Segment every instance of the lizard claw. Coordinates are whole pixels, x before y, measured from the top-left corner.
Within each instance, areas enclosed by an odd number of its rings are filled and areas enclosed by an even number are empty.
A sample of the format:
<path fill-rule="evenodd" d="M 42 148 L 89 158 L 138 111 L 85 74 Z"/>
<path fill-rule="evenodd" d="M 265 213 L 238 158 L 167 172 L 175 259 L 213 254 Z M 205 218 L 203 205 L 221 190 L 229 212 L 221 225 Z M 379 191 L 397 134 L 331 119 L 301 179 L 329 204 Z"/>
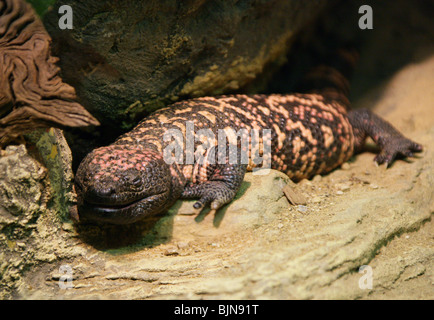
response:
<path fill-rule="evenodd" d="M 415 152 L 420 152 L 424 149 L 421 145 L 414 142 L 402 136 L 392 137 L 387 143 L 383 150 L 373 159 L 378 165 L 385 163 L 387 169 L 391 165 L 397 156 L 409 157 L 413 157 Z"/>

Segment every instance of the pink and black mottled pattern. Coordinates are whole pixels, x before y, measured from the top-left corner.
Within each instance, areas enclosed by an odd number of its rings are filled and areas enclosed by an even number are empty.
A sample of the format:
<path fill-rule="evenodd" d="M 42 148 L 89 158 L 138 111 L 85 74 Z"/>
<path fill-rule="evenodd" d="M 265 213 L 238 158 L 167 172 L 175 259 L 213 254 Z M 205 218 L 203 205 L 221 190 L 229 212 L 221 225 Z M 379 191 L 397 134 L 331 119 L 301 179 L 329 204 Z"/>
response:
<path fill-rule="evenodd" d="M 346 111 L 349 104 L 346 98 L 348 83 L 337 71 L 322 68 L 320 75 L 337 86 L 329 86 L 304 94 L 278 95 L 235 95 L 198 98 L 180 102 L 155 112 L 141 122 L 131 131 L 121 136 L 111 145 L 94 150 L 81 162 L 76 175 L 76 188 L 78 196 L 78 210 L 80 219 L 119 224 L 131 223 L 144 217 L 164 211 L 178 199 L 196 198 L 195 208 L 199 209 L 208 205 L 215 211 L 234 198 L 243 180 L 245 172 L 254 168 L 254 163 L 231 163 L 215 164 L 210 160 L 212 148 L 208 149 L 203 163 L 185 164 L 185 154 L 183 160 L 169 164 L 163 158 L 163 152 L 171 141 L 165 141 L 164 134 L 170 129 L 175 129 L 183 134 L 182 144 L 185 148 L 188 121 L 193 122 L 195 131 L 210 128 L 217 137 L 219 129 L 231 129 L 236 132 L 243 128 L 249 130 L 271 129 L 271 159 L 264 159 L 271 162 L 271 168 L 284 172 L 295 181 L 329 172 L 346 161 L 363 145 L 365 138 L 369 136 L 378 144 L 382 151 L 376 158 L 377 163 L 392 162 L 397 154 L 408 156 L 422 150 L 421 146 L 407 139 L 389 124 L 367 110 Z M 200 149 L 201 141 L 196 141 L 194 150 Z M 264 148 L 262 144 L 250 148 Z"/>

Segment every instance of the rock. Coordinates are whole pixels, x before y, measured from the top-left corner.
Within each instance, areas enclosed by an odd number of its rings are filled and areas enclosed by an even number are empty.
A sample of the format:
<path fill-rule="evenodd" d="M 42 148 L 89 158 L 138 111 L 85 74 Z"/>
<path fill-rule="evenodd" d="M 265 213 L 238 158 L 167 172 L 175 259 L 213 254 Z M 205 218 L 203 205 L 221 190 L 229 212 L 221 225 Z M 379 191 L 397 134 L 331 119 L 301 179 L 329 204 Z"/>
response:
<path fill-rule="evenodd" d="M 225 206 L 214 215 L 208 214 L 209 209 L 205 209 L 195 219 L 198 223 L 191 225 L 193 218 L 190 213 L 194 211 L 193 205 L 196 201 L 178 201 L 169 211 L 169 215 L 163 218 L 159 223 L 165 224 L 165 220 L 169 221 L 174 221 L 170 228 L 176 238 L 180 241 L 198 236 L 204 237 L 209 236 L 223 235 L 239 229 L 248 228 L 252 226 L 259 226 L 273 221 L 278 217 L 277 213 L 283 210 L 289 210 L 290 205 L 283 192 L 282 188 L 288 184 L 294 188 L 298 188 L 285 174 L 271 169 L 271 173 L 263 176 L 251 173 L 247 173 L 235 201 Z M 175 214 L 177 219 L 172 219 Z M 263 209 L 258 211 L 258 207 Z"/>
<path fill-rule="evenodd" d="M 321 175 L 315 175 L 312 180 L 313 182 L 317 182 L 321 181 L 322 177 Z"/>
<path fill-rule="evenodd" d="M 344 191 L 348 191 L 350 189 L 350 185 L 346 183 L 339 183 L 334 186 L 338 189 L 338 193 L 340 190 L 341 194 L 340 192 L 341 195 Z"/>
<path fill-rule="evenodd" d="M 2 298 L 7 290 L 13 288 L 16 282 L 20 277 L 26 265 L 23 261 L 29 259 L 27 246 L 30 246 L 29 236 L 36 228 L 35 222 L 41 214 L 45 213 L 49 195 L 45 179 L 48 171 L 38 162 L 28 155 L 27 151 L 24 145 L 18 146 L 8 146 L 5 150 L 1 150 L 0 161 L 0 259 L 0 287 L 4 288 L 5 292 L 0 292 Z"/>
<path fill-rule="evenodd" d="M 3 151 L 1 151 L 0 164 L 0 230 L 5 230 L 8 226 L 17 225 L 24 227 L 29 221 L 34 220 L 43 211 L 48 199 L 45 198 L 46 187 L 44 179 L 47 173 L 46 169 L 29 155 L 24 145 L 18 146 L 9 146 Z"/>
<path fill-rule="evenodd" d="M 167 256 L 172 255 L 178 255 L 179 253 L 178 248 L 176 247 L 170 247 L 163 253 Z"/>
<path fill-rule="evenodd" d="M 279 0 L 270 2 L 265 1 L 223 1 L 217 3 L 209 0 L 174 1 L 170 2 L 131 0 L 127 5 L 109 0 L 86 2 L 75 0 L 58 0 L 44 18 L 46 27 L 53 39 L 65 80 L 77 89 L 77 94 L 88 110 L 111 129 L 108 134 L 121 127 L 128 129 L 149 112 L 173 102 L 182 97 L 212 95 L 233 92 L 254 79 L 270 63 L 278 65 L 284 61 L 284 56 L 294 35 L 308 23 L 324 8 L 328 1 Z M 65 3 L 74 9 L 73 30 L 61 30 L 58 26 L 58 8 Z"/>
<path fill-rule="evenodd" d="M 306 213 L 308 208 L 307 207 L 307 206 L 302 205 L 298 205 L 297 208 L 298 211 L 302 213 Z"/>
<path fill-rule="evenodd" d="M 2 252 L 1 260 L 5 262 L 0 266 L 0 286 L 5 290 L 0 290 L 0 298 L 8 295 L 10 291 L 19 288 L 23 276 L 31 265 L 50 263 L 71 255 L 72 252 L 80 252 L 80 247 L 77 251 L 70 238 L 76 236 L 76 232 L 69 219 L 68 211 L 70 206 L 75 201 L 72 185 L 73 178 L 71 166 L 71 153 L 60 129 L 52 129 L 48 130 L 37 130 L 25 136 L 35 144 L 29 143 L 29 152 L 24 145 L 14 146 L 9 146 L 4 150 L 0 150 L 0 248 Z M 65 244 L 72 247 L 65 249 Z"/>
<path fill-rule="evenodd" d="M 347 162 L 343 164 L 342 163 L 341 169 L 344 170 L 349 170 L 350 168 L 350 166 L 348 162 Z"/>
<path fill-rule="evenodd" d="M 177 247 L 182 250 L 183 249 L 187 249 L 189 247 L 189 243 L 181 241 L 182 242 L 178 242 L 177 245 Z"/>
<path fill-rule="evenodd" d="M 320 203 L 322 201 L 321 197 L 315 196 L 317 197 L 313 197 L 310 201 L 315 204 L 318 203 Z"/>
<path fill-rule="evenodd" d="M 282 190 L 287 198 L 291 204 L 296 205 L 304 205 L 306 204 L 306 200 L 302 193 L 298 192 L 297 192 L 295 188 L 291 188 L 289 185 L 285 185 Z M 309 184 L 310 186 L 310 181 Z"/>
<path fill-rule="evenodd" d="M 63 220 L 68 220 L 71 206 L 76 203 L 76 195 L 73 189 L 73 184 L 74 178 L 72 170 L 72 155 L 68 144 L 65 138 L 62 130 L 55 128 L 51 128 L 46 130 L 36 130 L 25 136 L 29 141 L 35 144 L 36 147 L 44 165 L 48 170 L 50 183 L 57 213 Z"/>

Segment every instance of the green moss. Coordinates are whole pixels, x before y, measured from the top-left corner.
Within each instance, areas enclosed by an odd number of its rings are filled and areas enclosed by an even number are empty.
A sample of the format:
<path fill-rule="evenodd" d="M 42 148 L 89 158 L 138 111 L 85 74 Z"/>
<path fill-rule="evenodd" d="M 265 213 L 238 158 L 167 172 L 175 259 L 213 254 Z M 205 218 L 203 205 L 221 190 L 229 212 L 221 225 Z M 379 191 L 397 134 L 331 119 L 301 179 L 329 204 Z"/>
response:
<path fill-rule="evenodd" d="M 69 209 L 74 200 L 74 193 L 72 192 L 73 176 L 71 165 L 72 163 L 72 157 L 71 152 L 61 130 L 52 128 L 48 130 L 44 129 L 38 129 L 24 136 L 27 140 L 35 145 L 41 158 L 46 168 L 48 169 L 50 184 L 53 194 L 53 204 L 55 209 L 62 221 L 69 221 Z"/>
<path fill-rule="evenodd" d="M 31 4 L 39 16 L 43 17 L 44 15 L 47 11 L 49 7 L 55 3 L 55 0 L 26 0 L 27 2 Z"/>
<path fill-rule="evenodd" d="M 156 100 L 152 100 L 144 102 L 138 100 L 132 104 L 127 108 L 123 114 L 128 120 L 122 121 L 121 128 L 124 130 L 129 130 L 136 125 L 138 121 L 142 118 L 144 114 L 149 113 L 162 108 L 167 105 L 161 100 L 157 99 Z"/>

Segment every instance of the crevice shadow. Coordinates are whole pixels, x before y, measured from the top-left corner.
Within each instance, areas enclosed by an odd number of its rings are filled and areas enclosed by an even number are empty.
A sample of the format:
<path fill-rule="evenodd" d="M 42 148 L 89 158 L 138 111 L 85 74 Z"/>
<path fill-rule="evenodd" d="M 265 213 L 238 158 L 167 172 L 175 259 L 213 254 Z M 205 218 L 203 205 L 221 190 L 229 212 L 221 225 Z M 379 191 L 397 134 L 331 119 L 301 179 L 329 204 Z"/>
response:
<path fill-rule="evenodd" d="M 90 223 L 81 223 L 75 224 L 75 229 L 79 236 L 80 240 L 98 250 L 105 251 L 115 254 L 129 253 L 142 250 L 144 248 L 151 248 L 170 241 L 172 234 L 173 219 L 175 215 L 165 212 L 128 225 L 117 225 Z M 165 228 L 160 228 L 163 223 Z"/>
<path fill-rule="evenodd" d="M 355 0 L 353 1 L 338 1 L 320 16 L 315 23 L 300 32 L 286 57 L 287 62 L 272 76 L 266 88 L 260 90 L 264 93 L 279 93 L 298 92 L 298 84 L 308 70 L 318 64 L 322 57 L 320 53 L 331 49 L 350 44 L 359 50 L 360 56 L 350 81 L 351 85 L 350 101 L 357 101 L 371 91 L 378 95 L 378 100 L 385 91 L 376 89 L 382 86 L 405 65 L 420 62 L 425 60 L 434 54 L 434 21 L 432 17 L 434 13 L 434 4 L 428 1 L 414 1 L 398 0 L 391 6 L 386 2 Z M 366 4 L 372 6 L 374 23 L 372 30 L 360 30 L 358 23 L 361 16 L 358 12 L 359 7 Z M 256 90 L 258 86 L 253 82 L 246 87 L 247 91 Z"/>

